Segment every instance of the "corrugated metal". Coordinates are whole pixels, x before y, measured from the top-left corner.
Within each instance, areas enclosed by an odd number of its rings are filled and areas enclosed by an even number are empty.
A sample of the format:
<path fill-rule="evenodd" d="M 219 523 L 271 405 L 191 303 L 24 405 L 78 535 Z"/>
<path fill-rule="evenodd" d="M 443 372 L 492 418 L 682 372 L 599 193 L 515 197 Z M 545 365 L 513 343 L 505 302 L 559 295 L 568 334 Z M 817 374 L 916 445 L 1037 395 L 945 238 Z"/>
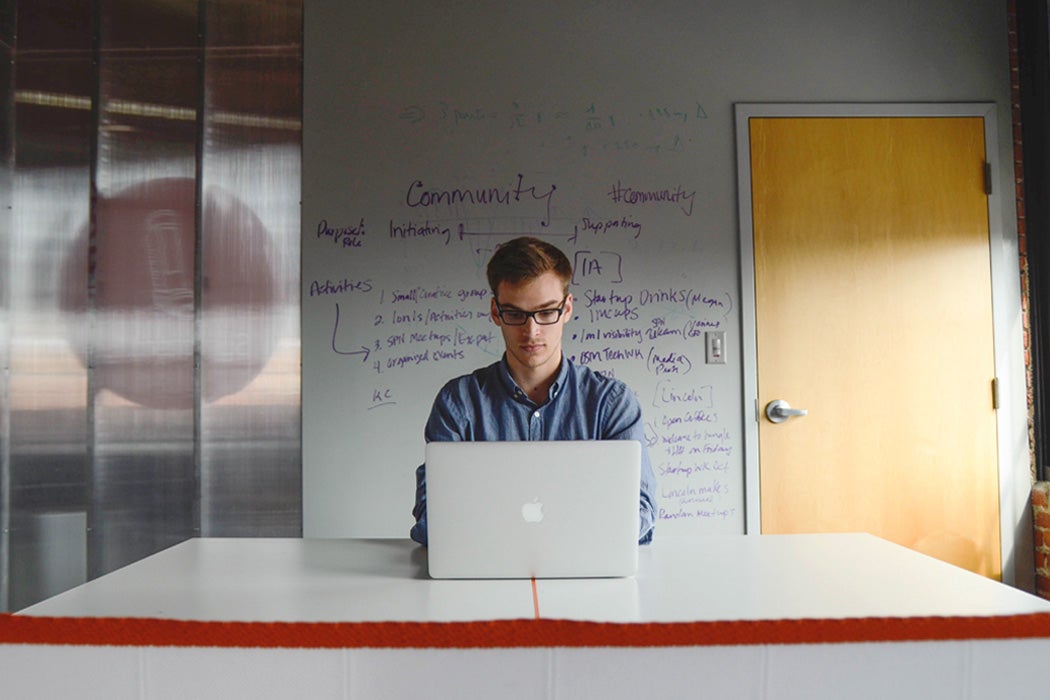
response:
<path fill-rule="evenodd" d="M 60 4 L 19 0 L 9 49 L 11 71 L 8 174 L 12 182 L 9 235 L 0 237 L 0 298 L 0 356 L 5 371 L 0 383 L 0 521 L 6 524 L 0 544 L 0 607 L 12 611 L 195 535 L 299 535 L 301 531 L 298 282 L 301 73 L 301 2 L 79 1 Z"/>
<path fill-rule="evenodd" d="M 10 260 L 12 243 L 13 165 L 13 103 L 14 3 L 0 3 L 0 611 L 8 609 L 10 576 L 9 570 L 10 526 L 10 391 L 9 387 L 10 363 Z"/>
<path fill-rule="evenodd" d="M 201 440 L 201 527 L 204 535 L 244 536 L 301 533 L 300 404 L 299 383 L 299 237 L 288 233 L 299 229 L 301 81 L 301 8 L 284 0 L 261 0 L 252 6 L 253 21 L 246 27 L 235 5 L 210 3 L 205 17 L 204 96 L 201 184 L 203 193 L 201 295 Z"/>

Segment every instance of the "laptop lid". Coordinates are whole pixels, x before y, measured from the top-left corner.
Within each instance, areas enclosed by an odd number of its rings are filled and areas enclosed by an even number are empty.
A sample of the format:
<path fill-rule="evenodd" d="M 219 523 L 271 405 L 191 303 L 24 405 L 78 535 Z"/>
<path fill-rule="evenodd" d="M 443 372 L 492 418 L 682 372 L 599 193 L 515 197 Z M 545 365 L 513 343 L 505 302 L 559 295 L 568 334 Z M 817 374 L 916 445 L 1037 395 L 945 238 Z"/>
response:
<path fill-rule="evenodd" d="M 637 571 L 641 445 L 637 441 L 612 440 L 604 441 L 557 441 L 431 442 L 426 445 L 426 466 L 429 575 L 434 578 L 556 578 L 632 576 Z"/>

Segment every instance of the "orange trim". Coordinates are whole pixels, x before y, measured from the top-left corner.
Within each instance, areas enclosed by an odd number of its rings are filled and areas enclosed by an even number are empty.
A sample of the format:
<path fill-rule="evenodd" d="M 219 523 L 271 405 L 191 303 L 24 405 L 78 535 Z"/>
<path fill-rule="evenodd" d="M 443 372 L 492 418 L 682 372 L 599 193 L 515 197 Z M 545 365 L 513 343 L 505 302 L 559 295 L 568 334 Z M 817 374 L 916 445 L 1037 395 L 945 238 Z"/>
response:
<path fill-rule="evenodd" d="M 207 622 L 138 618 L 51 618 L 0 614 L 0 644 L 26 644 L 124 646 L 313 648 L 426 648 L 714 646 L 764 644 L 792 644 L 1030 638 L 1050 638 L 1050 612 L 1019 615 L 976 617 L 877 618 L 656 623 L 609 623 L 540 619 L 463 622 L 370 622 L 296 623 L 274 622 Z"/>
<path fill-rule="evenodd" d="M 531 580 L 532 593 L 533 599 L 534 619 L 538 620 L 541 618 L 540 614 L 539 605 L 539 601 L 536 580 L 534 576 Z"/>

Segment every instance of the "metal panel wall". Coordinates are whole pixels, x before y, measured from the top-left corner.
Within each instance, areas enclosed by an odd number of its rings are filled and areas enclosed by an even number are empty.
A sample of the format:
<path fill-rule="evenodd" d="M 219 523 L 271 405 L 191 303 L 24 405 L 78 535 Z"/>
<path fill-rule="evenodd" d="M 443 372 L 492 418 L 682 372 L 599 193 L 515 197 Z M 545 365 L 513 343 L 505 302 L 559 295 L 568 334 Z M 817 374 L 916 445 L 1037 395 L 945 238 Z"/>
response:
<path fill-rule="evenodd" d="M 276 535 L 301 530 L 300 408 L 299 375 L 299 237 L 286 234 L 299 229 L 301 102 L 301 8 L 284 0 L 261 0 L 252 6 L 252 22 L 243 22 L 242 7 L 229 3 L 208 3 L 205 23 L 203 139 L 201 183 L 203 194 L 201 293 L 201 417 L 201 529 L 206 536 Z"/>
<path fill-rule="evenodd" d="M 10 319 L 9 440 L 9 607 L 16 609 L 82 581 L 87 576 L 86 531 L 90 471 L 87 414 L 87 286 L 66 284 L 66 270 L 72 266 L 87 270 L 86 243 L 76 246 L 79 229 L 86 229 L 90 212 L 94 85 L 92 8 L 86 3 L 72 3 L 64 22 L 52 25 L 41 14 L 16 2 L 13 131 L 14 172 L 9 289 L 6 310 Z"/>
<path fill-rule="evenodd" d="M 10 326 L 9 309 L 11 269 L 13 182 L 13 94 L 14 10 L 13 3 L 0 2 L 0 611 L 9 608 L 10 488 L 10 390 L 9 386 L 10 366 Z"/>
<path fill-rule="evenodd" d="M 183 540 L 198 535 L 300 535 L 298 279 L 301 74 L 301 1 L 82 0 L 66 3 L 18 0 L 10 51 L 13 68 L 10 130 L 14 188 L 10 231 L 0 244 L 0 262 L 12 271 L 0 283 L 0 360 L 6 360 L 0 388 L 9 398 L 0 409 L 0 517 L 8 524 L 0 544 L 2 609 L 14 610 Z"/>
<path fill-rule="evenodd" d="M 197 492 L 194 435 L 196 400 L 194 377 L 195 341 L 196 175 L 198 85 L 196 0 L 141 6 L 141 22 L 120 2 L 101 0 L 98 4 L 97 154 L 94 166 L 96 195 L 87 241 L 93 256 L 81 270 L 88 288 L 92 362 L 88 393 L 93 454 L 88 548 L 90 577 L 97 576 L 194 535 Z"/>

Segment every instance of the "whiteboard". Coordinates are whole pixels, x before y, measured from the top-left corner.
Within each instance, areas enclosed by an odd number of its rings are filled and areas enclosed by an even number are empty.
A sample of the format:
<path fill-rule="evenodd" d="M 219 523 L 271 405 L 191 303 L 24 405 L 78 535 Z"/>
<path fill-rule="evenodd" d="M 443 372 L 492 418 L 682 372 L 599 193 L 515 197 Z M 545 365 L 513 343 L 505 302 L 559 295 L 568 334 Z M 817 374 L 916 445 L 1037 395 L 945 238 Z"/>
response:
<path fill-rule="evenodd" d="M 738 101 L 1009 99 L 988 64 L 1001 46 L 1006 13 L 992 1 L 962 8 L 951 2 L 866 4 L 824 1 L 705 3 L 539 2 L 523 4 L 394 2 L 305 3 L 302 266 L 304 536 L 406 536 L 411 523 L 415 469 L 423 459 L 423 428 L 435 395 L 445 381 L 500 359 L 503 339 L 490 319 L 485 264 L 498 245 L 518 235 L 537 235 L 561 247 L 574 263 L 574 314 L 565 331 L 565 351 L 575 362 L 625 381 L 642 404 L 648 445 L 658 483 L 657 536 L 745 531 L 744 421 L 754 420 L 753 400 L 742 389 L 739 251 L 732 105 Z M 707 342 L 715 332 L 724 334 L 724 365 L 707 362 Z"/>

